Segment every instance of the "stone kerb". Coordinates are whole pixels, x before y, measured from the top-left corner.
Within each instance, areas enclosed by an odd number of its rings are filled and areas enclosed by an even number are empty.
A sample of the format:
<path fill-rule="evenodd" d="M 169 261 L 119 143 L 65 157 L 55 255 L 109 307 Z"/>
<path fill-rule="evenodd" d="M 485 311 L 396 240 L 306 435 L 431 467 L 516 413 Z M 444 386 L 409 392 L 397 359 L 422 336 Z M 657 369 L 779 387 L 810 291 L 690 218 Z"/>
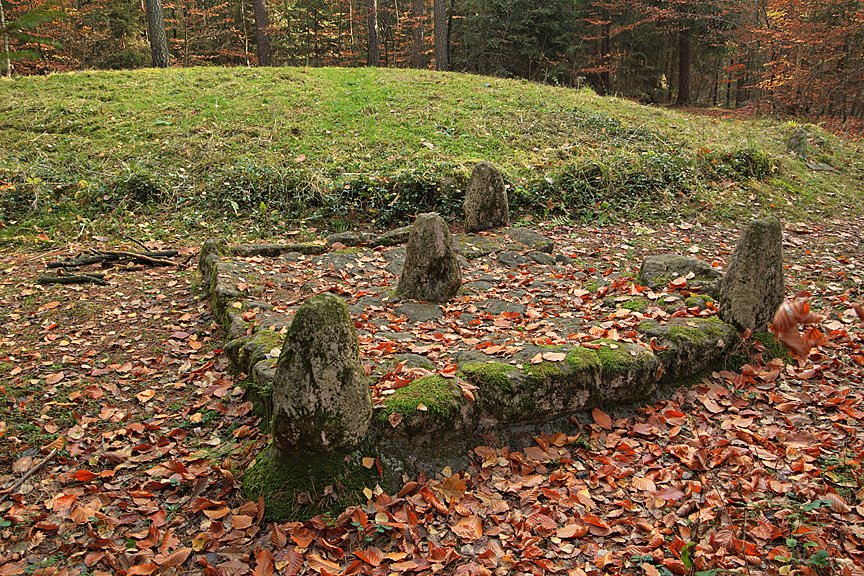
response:
<path fill-rule="evenodd" d="M 455 376 L 428 375 L 394 391 L 366 420 L 367 394 L 351 400 L 361 406 L 360 425 L 347 441 L 325 446 L 315 438 L 315 429 L 304 430 L 305 438 L 293 451 L 273 445 L 244 476 L 244 490 L 249 498 L 265 497 L 268 518 L 297 518 L 361 500 L 364 486 L 396 484 L 402 474 L 466 465 L 465 455 L 475 445 L 489 442 L 490 437 L 515 446 L 527 443 L 543 426 L 598 405 L 620 405 L 648 400 L 658 389 L 687 381 L 723 362 L 738 336 L 734 327 L 715 318 L 677 318 L 666 323 L 644 322 L 638 330 L 653 342 L 653 350 L 636 343 L 601 340 L 547 350 L 539 363 L 502 361 L 461 363 Z M 210 241 L 201 249 L 200 268 L 215 313 L 230 335 L 226 350 L 236 370 L 244 372 L 253 380 L 246 390 L 265 422 L 278 422 L 287 395 L 278 393 L 280 379 L 299 380 L 303 375 L 282 365 L 287 355 L 296 353 L 300 335 L 310 332 L 312 324 L 296 316 L 285 325 L 253 326 L 243 320 L 243 312 L 255 303 L 255 288 L 237 291 L 237 283 L 246 276 L 241 264 L 222 258 L 233 253 L 249 253 Z M 338 340 L 342 343 L 330 352 L 344 370 L 340 380 L 355 385 L 360 381 L 344 374 L 355 374 L 356 335 L 345 329 Z M 328 425 L 327 410 L 333 410 L 334 385 L 330 387 L 329 406 L 316 417 L 319 426 Z M 376 458 L 384 475 L 363 465 Z M 344 309 L 340 299 L 329 295 L 330 307 Z M 328 493 L 309 494 L 311 486 Z"/>

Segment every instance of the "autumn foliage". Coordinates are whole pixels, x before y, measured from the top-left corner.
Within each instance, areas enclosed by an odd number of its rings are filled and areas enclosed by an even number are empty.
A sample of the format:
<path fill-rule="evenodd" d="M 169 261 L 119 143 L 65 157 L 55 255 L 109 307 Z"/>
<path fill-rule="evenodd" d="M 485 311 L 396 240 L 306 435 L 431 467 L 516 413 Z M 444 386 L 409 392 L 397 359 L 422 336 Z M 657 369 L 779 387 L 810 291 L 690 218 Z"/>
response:
<path fill-rule="evenodd" d="M 465 0 L 450 4 L 445 29 L 450 31 L 449 68 L 484 74 L 520 77 L 574 86 L 587 83 L 600 92 L 621 94 L 656 103 L 705 104 L 735 108 L 754 106 L 766 111 L 839 118 L 843 121 L 864 117 L 864 6 L 844 0 L 770 0 L 756 4 L 729 0 L 652 2 L 648 0 L 550 0 L 546 2 Z M 253 0 L 174 0 L 164 3 L 165 25 L 173 66 L 257 64 L 256 38 L 266 38 L 273 64 L 352 66 L 367 64 L 372 53 L 380 66 L 425 68 L 434 66 L 434 19 L 431 0 L 396 2 L 353 0 L 320 0 L 264 1 L 268 24 L 258 31 Z M 95 0 L 84 3 L 64 4 L 64 17 L 40 26 L 39 34 L 12 40 L 12 50 L 30 50 L 35 55 L 15 63 L 15 72 L 25 74 L 88 68 L 132 68 L 149 65 L 147 34 L 141 4 Z M 53 3 L 49 0 L 2 0 L 9 20 Z"/>

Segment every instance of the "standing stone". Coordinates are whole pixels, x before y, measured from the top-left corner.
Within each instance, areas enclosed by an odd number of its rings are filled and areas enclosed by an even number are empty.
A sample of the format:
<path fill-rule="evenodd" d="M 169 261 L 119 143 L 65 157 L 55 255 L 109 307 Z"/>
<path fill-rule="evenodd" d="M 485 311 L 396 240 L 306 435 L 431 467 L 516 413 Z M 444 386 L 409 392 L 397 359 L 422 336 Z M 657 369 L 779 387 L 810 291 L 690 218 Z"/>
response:
<path fill-rule="evenodd" d="M 273 412 L 272 431 L 275 446 L 283 453 L 318 452 L 351 449 L 364 440 L 372 414 L 372 404 L 370 390 L 360 361 L 357 335 L 346 305 L 341 298 L 331 295 L 319 295 L 309 299 L 298 309 L 287 334 L 278 363 L 273 384 Z"/>
<path fill-rule="evenodd" d="M 486 162 L 481 162 L 475 168 L 470 179 L 464 203 L 465 223 L 466 232 L 477 232 L 495 228 L 509 226 L 509 214 L 508 199 L 502 174 L 493 166 Z"/>
<path fill-rule="evenodd" d="M 750 329 L 754 332 L 764 332 L 784 299 L 784 280 L 782 246 L 782 227 L 780 222 L 775 216 L 751 221 L 743 233 L 733 254 L 720 290 L 720 317 L 740 330 Z"/>
<path fill-rule="evenodd" d="M 398 286 L 398 292 L 407 298 L 436 302 L 446 302 L 456 295 L 461 286 L 462 274 L 447 225 L 437 213 L 419 214 L 411 230 L 406 250 L 405 261 Z"/>

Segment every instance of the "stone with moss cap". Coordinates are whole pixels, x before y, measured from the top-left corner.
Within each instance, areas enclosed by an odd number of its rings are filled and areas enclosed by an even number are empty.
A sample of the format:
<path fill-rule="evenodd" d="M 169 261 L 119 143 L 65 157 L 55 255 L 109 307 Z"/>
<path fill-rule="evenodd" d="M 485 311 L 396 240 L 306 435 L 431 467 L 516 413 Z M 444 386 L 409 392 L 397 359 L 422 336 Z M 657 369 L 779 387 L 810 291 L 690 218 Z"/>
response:
<path fill-rule="evenodd" d="M 481 162 L 476 165 L 469 181 L 464 203 L 465 223 L 466 232 L 476 232 L 509 226 L 509 212 L 508 199 L 503 177 L 499 170 L 487 162 Z"/>
<path fill-rule="evenodd" d="M 408 242 L 405 259 L 397 290 L 404 297 L 411 299 L 435 302 L 446 302 L 456 295 L 462 283 L 462 273 L 447 225 L 437 213 L 425 213 L 418 216 L 411 230 Z"/>
<path fill-rule="evenodd" d="M 287 334 L 279 359 L 273 385 L 273 414 L 272 427 L 274 446 L 283 453 L 312 452 L 326 452 L 353 448 L 365 439 L 372 413 L 372 404 L 369 386 L 362 369 L 356 332 L 345 304 L 340 298 L 329 294 L 311 297 L 298 309 Z"/>
<path fill-rule="evenodd" d="M 776 217 L 768 217 L 751 221 L 743 233 L 733 254 L 720 290 L 720 317 L 740 330 L 749 329 L 754 332 L 764 332 L 784 298 L 785 285 L 783 267 L 782 236 L 782 225 Z"/>
<path fill-rule="evenodd" d="M 703 292 L 717 298 L 719 292 L 722 274 L 705 262 L 691 257 L 671 254 L 647 256 L 642 262 L 638 278 L 640 283 L 654 290 L 665 288 L 669 282 L 682 276 L 691 276 L 687 281 L 689 287 Z"/>

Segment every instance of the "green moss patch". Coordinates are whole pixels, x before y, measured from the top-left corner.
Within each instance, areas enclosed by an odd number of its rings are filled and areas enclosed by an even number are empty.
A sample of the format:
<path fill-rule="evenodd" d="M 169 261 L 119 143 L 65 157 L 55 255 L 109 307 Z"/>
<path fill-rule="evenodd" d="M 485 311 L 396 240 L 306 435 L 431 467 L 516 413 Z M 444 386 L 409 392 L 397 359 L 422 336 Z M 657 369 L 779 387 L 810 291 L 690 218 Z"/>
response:
<path fill-rule="evenodd" d="M 409 420 L 420 418 L 427 418 L 439 421 L 446 421 L 457 416 L 461 407 L 465 402 L 460 389 L 454 381 L 436 375 L 432 375 L 421 378 L 398 390 L 386 399 L 383 409 L 379 411 L 379 419 L 386 420 L 391 414 L 399 414 Z"/>
<path fill-rule="evenodd" d="M 510 391 L 512 388 L 510 377 L 517 369 L 511 365 L 498 362 L 477 362 L 463 365 L 460 369 L 461 375 L 472 384 L 476 385 L 482 389 L 494 388 L 505 391 Z"/>
<path fill-rule="evenodd" d="M 363 503 L 363 488 L 375 485 L 378 479 L 373 471 L 366 469 L 359 464 L 357 456 L 343 453 L 304 454 L 293 456 L 281 456 L 271 449 L 260 454 L 251 468 L 244 474 L 242 491 L 245 498 L 255 501 L 263 495 L 265 506 L 265 517 L 271 521 L 304 520 L 315 514 L 340 511 L 349 506 Z"/>
<path fill-rule="evenodd" d="M 635 363 L 634 358 L 622 344 L 611 340 L 602 339 L 594 342 L 602 346 L 596 350 L 597 357 L 605 374 L 617 374 L 628 371 Z"/>
<path fill-rule="evenodd" d="M 646 298 L 640 297 L 634 297 L 619 304 L 620 308 L 624 308 L 633 311 L 643 312 L 648 309 L 649 302 Z"/>
<path fill-rule="evenodd" d="M 598 353 L 593 349 L 577 346 L 568 353 L 565 360 L 573 369 L 578 370 L 600 369 L 602 366 Z"/>

